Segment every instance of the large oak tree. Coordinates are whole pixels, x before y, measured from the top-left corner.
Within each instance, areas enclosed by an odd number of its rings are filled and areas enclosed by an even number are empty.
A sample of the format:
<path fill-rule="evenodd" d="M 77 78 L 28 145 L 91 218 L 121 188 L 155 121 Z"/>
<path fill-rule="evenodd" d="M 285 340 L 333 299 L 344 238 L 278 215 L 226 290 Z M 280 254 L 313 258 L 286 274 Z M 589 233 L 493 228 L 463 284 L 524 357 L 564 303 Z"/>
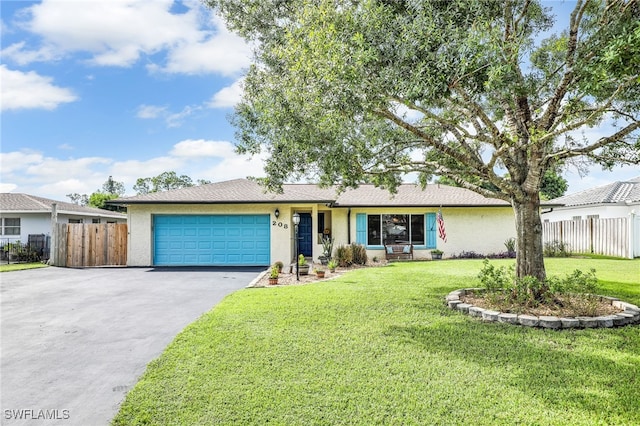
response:
<path fill-rule="evenodd" d="M 235 113 L 239 152 L 269 152 L 265 183 L 274 190 L 287 180 L 308 176 L 323 184 L 338 184 L 347 188 L 369 181 L 393 191 L 406 173 L 418 172 L 424 184 L 434 176 L 444 177 L 481 194 L 509 201 L 514 208 L 517 232 L 517 275 L 545 279 L 539 194 L 545 173 L 562 165 L 599 163 L 606 167 L 640 161 L 639 125 L 640 93 L 640 0 L 578 0 L 562 31 L 551 34 L 555 16 L 537 0 L 449 0 L 445 1 L 393 0 L 208 0 L 231 27 L 255 46 L 255 59 L 244 80 L 244 96 Z M 593 138 L 584 136 L 591 129 L 597 129 Z"/>

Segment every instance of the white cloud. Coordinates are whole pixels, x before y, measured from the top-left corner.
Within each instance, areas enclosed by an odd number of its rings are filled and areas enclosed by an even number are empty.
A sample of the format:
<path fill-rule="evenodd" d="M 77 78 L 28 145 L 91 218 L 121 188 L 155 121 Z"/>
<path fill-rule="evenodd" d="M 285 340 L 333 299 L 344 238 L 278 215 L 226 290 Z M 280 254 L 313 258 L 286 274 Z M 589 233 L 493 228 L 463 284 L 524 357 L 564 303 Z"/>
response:
<path fill-rule="evenodd" d="M 166 66 L 161 70 L 170 73 L 199 74 L 214 72 L 228 76 L 234 75 L 250 65 L 251 50 L 242 38 L 229 32 L 220 18 L 212 20 L 218 31 L 208 34 L 200 40 L 183 40 L 169 52 Z"/>
<path fill-rule="evenodd" d="M 27 50 L 26 46 L 26 42 L 22 41 L 22 42 L 15 43 L 7 47 L 1 51 L 3 58 L 8 58 L 19 65 L 27 65 L 36 62 L 46 62 L 60 59 L 61 55 L 52 48 L 50 47 L 42 47 L 36 50 Z"/>
<path fill-rule="evenodd" d="M 138 107 L 136 115 L 138 118 L 147 119 L 153 119 L 165 116 L 168 107 L 164 106 L 144 105 L 144 104 Z"/>
<path fill-rule="evenodd" d="M 2 101 L 1 109 L 6 110 L 29 109 L 43 109 L 52 110 L 56 108 L 61 104 L 76 101 L 78 98 L 71 90 L 59 87 L 52 84 L 52 78 L 39 75 L 35 71 L 25 72 L 10 70 L 4 65 L 0 65 L 0 79 L 1 83 L 0 98 Z"/>
<path fill-rule="evenodd" d="M 246 43 L 239 37 L 229 32 L 221 19 L 215 17 L 212 11 L 199 2 L 189 1 L 181 3 L 187 8 L 185 13 L 175 14 L 170 12 L 174 0 L 127 0 L 95 1 L 81 7 L 77 1 L 44 0 L 26 9 L 17 25 L 42 39 L 41 45 L 31 46 L 24 42 L 15 43 L 2 51 L 2 57 L 23 65 L 38 61 L 49 61 L 62 58 L 73 53 L 89 53 L 88 63 L 97 66 L 113 66 L 128 67 L 137 62 L 142 55 L 150 56 L 162 52 L 166 53 L 160 64 L 150 64 L 148 70 L 171 73 L 194 74 L 217 73 L 228 76 L 236 74 L 248 66 L 251 52 Z"/>
<path fill-rule="evenodd" d="M 209 141 L 202 139 L 197 140 L 185 140 L 175 144 L 173 149 L 170 154 L 177 157 L 192 157 L 196 158 L 207 157 L 227 157 L 232 158 L 236 156 L 233 144 L 227 141 Z"/>
<path fill-rule="evenodd" d="M 236 155 L 232 157 L 228 157 L 224 159 L 219 163 L 208 169 L 206 175 L 211 177 L 207 179 L 214 181 L 221 181 L 241 178 L 245 178 L 249 176 L 256 177 L 265 177 L 264 166 L 264 162 L 266 158 L 266 154 L 261 154 L 253 157 Z"/>
<path fill-rule="evenodd" d="M 0 169 L 2 172 L 2 181 L 6 183 L 6 175 L 22 169 L 30 165 L 42 163 L 43 157 L 41 153 L 24 149 L 23 151 L 4 153 L 0 153 Z"/>
<path fill-rule="evenodd" d="M 100 188 L 108 176 L 108 169 L 113 160 L 102 157 L 91 157 L 63 159 L 45 156 L 39 152 L 26 150 L 4 153 L 0 153 L 0 164 L 2 175 L 3 188 L 10 188 L 15 191 L 42 196 L 63 201 L 67 199 L 65 195 L 71 192 L 90 193 Z"/>
<path fill-rule="evenodd" d="M 223 108 L 234 107 L 241 99 L 243 92 L 243 83 L 244 79 L 241 78 L 236 81 L 230 86 L 226 87 L 215 93 L 207 105 L 211 108 Z"/>
<path fill-rule="evenodd" d="M 165 119 L 166 123 L 169 128 L 180 127 L 184 122 L 186 118 L 192 115 L 203 108 L 199 106 L 185 106 L 182 111 L 178 112 L 179 113 L 168 114 Z"/>
<path fill-rule="evenodd" d="M 264 176 L 263 167 L 264 154 L 252 158 L 235 154 L 233 143 L 226 141 L 216 141 L 201 139 L 187 139 L 176 143 L 166 155 L 146 159 L 119 161 L 105 157 L 59 158 L 46 156 L 39 152 L 25 150 L 0 154 L 1 190 L 22 192 L 63 201 L 67 200 L 66 194 L 72 193 L 89 194 L 99 189 L 110 175 L 117 181 L 124 183 L 128 195 L 134 195 L 133 186 L 138 178 L 152 177 L 167 171 L 174 171 L 180 175 L 185 174 L 192 178 L 194 182 L 199 179 L 214 181 L 221 181 L 250 176 Z"/>
<path fill-rule="evenodd" d="M 127 193 L 131 194 L 135 193 L 132 189 L 138 178 L 152 177 L 166 171 L 176 171 L 186 168 L 184 159 L 167 156 L 151 158 L 146 160 L 137 160 L 117 161 L 113 163 L 109 173 L 115 180 L 124 182 L 127 189 Z"/>
<path fill-rule="evenodd" d="M 18 185 L 12 184 L 0 183 L 0 192 L 4 193 L 11 192 L 18 187 L 16 186 Z"/>

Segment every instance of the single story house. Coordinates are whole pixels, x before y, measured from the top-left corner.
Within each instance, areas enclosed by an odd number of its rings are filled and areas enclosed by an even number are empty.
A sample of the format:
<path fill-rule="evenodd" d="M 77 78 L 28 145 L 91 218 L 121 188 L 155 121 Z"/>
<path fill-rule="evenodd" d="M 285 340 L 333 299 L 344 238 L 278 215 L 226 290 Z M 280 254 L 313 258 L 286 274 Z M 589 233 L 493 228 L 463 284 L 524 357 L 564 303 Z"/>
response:
<path fill-rule="evenodd" d="M 603 219 L 627 217 L 631 214 L 640 215 L 640 177 L 627 181 L 619 181 L 560 197 L 549 201 L 548 203 L 560 205 L 543 212 L 543 220 L 552 222 L 564 220 L 595 219 Z"/>
<path fill-rule="evenodd" d="M 551 200 L 547 203 L 559 205 L 542 211 L 545 243 L 556 240 L 564 242 L 574 251 L 631 258 L 640 257 L 640 177 L 626 181 L 619 181 L 571 194 Z"/>
<path fill-rule="evenodd" d="M 26 244 L 30 235 L 41 235 L 50 236 L 52 232 L 52 205 L 56 203 L 57 217 L 58 223 L 126 223 L 127 218 L 126 214 L 54 200 L 22 193 L 0 193 L 0 243 L 15 242 L 19 241 Z"/>
<path fill-rule="evenodd" d="M 413 244 L 415 259 L 430 259 L 430 249 L 441 249 L 447 258 L 467 250 L 487 254 L 505 251 L 504 241 L 516 235 L 514 213 L 509 203 L 497 199 L 487 198 L 466 189 L 435 184 L 428 185 L 425 189 L 413 184 L 402 184 L 395 195 L 372 185 L 362 185 L 356 189 L 337 194 L 334 188 L 321 188 L 312 184 L 285 184 L 281 194 L 268 193 L 256 182 L 244 179 L 239 179 L 187 188 L 117 199 L 108 203 L 127 206 L 129 234 L 128 266 L 227 265 L 269 265 L 279 260 L 287 263 L 296 259 L 295 228 L 292 217 L 297 212 L 300 216 L 298 235 L 300 252 L 316 261 L 323 254 L 322 238 L 327 237 L 335 238 L 334 248 L 340 244 L 359 243 L 365 245 L 369 257 L 385 258 L 385 244 Z M 439 211 L 443 215 L 447 241 L 439 238 L 436 216 Z"/>

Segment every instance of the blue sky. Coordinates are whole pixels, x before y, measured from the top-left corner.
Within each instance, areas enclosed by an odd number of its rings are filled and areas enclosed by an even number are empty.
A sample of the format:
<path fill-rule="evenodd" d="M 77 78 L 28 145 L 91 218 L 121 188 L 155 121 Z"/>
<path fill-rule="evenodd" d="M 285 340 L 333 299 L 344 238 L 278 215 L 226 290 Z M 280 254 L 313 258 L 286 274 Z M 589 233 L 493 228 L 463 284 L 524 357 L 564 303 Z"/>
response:
<path fill-rule="evenodd" d="M 233 152 L 234 130 L 227 120 L 241 94 L 240 87 L 243 71 L 250 63 L 251 49 L 238 37 L 226 30 L 223 22 L 196 0 L 111 0 L 11 1 L 1 0 L 0 5 L 2 24 L 0 78 L 2 93 L 0 192 L 21 192 L 66 201 L 69 193 L 91 193 L 99 189 L 109 176 L 124 183 L 130 195 L 136 179 L 172 170 L 196 179 L 219 181 L 242 177 L 263 175 L 261 158 L 241 157 Z M 575 170 L 567 173 L 571 192 L 639 175 L 637 168 L 626 167 L 611 173 L 595 168 L 582 180 Z M 561 12 L 568 9 L 566 4 L 549 2 Z"/>

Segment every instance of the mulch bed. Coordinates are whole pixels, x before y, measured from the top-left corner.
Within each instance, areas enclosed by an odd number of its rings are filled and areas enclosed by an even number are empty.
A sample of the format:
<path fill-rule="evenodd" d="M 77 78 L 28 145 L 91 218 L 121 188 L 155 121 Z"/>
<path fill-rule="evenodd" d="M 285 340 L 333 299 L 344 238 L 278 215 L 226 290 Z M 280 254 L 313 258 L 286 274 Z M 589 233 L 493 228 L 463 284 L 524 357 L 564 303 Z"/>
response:
<path fill-rule="evenodd" d="M 484 294 L 477 293 L 475 294 L 467 294 L 460 297 L 460 301 L 482 308 L 508 313 L 526 314 L 536 316 L 552 316 L 569 318 L 580 316 L 591 316 L 595 317 L 615 314 L 624 311 L 611 305 L 611 301 L 598 298 L 594 300 L 581 295 L 572 295 L 574 296 L 563 295 L 557 296 L 556 300 L 562 304 L 542 305 L 531 307 L 500 305 L 493 304 L 488 300 Z M 584 312 L 589 307 L 589 313 Z"/>
<path fill-rule="evenodd" d="M 335 272 L 331 272 L 324 267 L 326 270 L 324 278 L 318 278 L 313 271 L 315 266 L 316 267 L 320 266 L 316 264 L 311 264 L 310 266 L 308 275 L 300 275 L 298 280 L 296 276 L 295 265 L 290 272 L 289 265 L 286 265 L 279 276 L 277 285 L 269 285 L 269 270 L 265 271 L 259 279 L 253 283 L 252 287 L 272 287 L 294 285 L 299 285 L 330 280 L 338 277 L 349 271 L 366 267 L 377 267 L 386 265 L 387 261 L 382 261 L 374 262 L 370 261 L 365 265 L 353 265 L 349 267 L 342 267 L 336 268 Z"/>

